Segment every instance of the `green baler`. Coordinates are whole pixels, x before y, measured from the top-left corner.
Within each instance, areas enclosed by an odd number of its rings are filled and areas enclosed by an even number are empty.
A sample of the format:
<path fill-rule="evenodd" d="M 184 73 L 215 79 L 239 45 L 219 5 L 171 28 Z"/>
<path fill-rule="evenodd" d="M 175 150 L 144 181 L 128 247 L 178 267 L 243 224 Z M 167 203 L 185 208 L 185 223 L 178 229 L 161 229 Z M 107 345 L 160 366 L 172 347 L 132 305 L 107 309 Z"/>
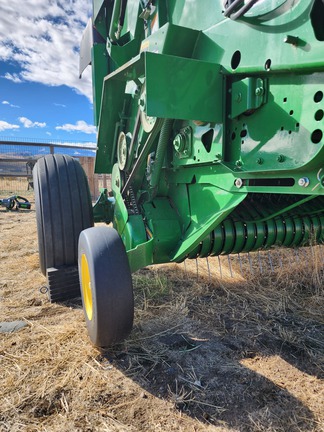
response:
<path fill-rule="evenodd" d="M 93 0 L 93 13 L 82 39 L 80 73 L 91 62 L 92 67 L 95 123 L 99 129 L 95 173 L 112 173 L 112 191 L 103 192 L 92 210 L 85 176 L 77 162 L 65 156 L 48 156 L 38 162 L 34 172 L 39 241 L 42 271 L 48 276 L 52 300 L 60 300 L 77 293 L 74 282 L 79 274 L 85 316 L 90 337 L 95 345 L 103 347 L 122 340 L 132 328 L 134 306 L 131 273 L 147 265 L 169 262 L 180 262 L 186 259 L 248 252 L 279 246 L 292 248 L 324 240 L 324 148 L 323 144 L 324 90 L 324 0 Z M 93 227 L 93 221 L 111 223 L 113 227 Z"/>

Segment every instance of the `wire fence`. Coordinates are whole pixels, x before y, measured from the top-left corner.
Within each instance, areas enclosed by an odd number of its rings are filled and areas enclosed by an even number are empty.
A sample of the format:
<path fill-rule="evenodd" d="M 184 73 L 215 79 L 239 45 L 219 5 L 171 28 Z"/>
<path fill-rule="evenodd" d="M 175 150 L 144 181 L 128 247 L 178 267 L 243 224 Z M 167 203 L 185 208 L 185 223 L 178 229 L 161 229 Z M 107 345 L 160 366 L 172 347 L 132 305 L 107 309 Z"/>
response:
<path fill-rule="evenodd" d="M 94 174 L 94 170 L 96 147 L 95 143 L 78 143 L 66 141 L 61 141 L 45 140 L 41 142 L 22 140 L 18 141 L 0 140 L 0 194 L 21 194 L 26 191 L 33 191 L 33 186 L 32 171 L 38 159 L 48 154 L 66 154 L 78 159 L 84 170 L 87 176 L 89 184 L 91 196 L 94 201 L 100 193 L 100 188 L 105 188 L 110 189 L 111 185 L 111 179 L 110 175 L 102 174 Z"/>

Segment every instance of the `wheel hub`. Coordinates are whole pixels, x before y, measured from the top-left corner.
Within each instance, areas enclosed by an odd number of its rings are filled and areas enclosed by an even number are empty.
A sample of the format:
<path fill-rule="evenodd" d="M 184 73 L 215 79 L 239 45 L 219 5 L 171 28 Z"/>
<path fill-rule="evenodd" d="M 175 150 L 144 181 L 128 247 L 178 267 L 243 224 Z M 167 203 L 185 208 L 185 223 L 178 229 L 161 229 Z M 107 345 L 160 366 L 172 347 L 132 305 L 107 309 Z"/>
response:
<path fill-rule="evenodd" d="M 89 268 L 87 259 L 85 254 L 83 254 L 81 260 L 81 283 L 83 295 L 85 312 L 89 321 L 93 320 L 92 319 L 93 313 L 92 294 L 91 285 L 91 280 Z"/>

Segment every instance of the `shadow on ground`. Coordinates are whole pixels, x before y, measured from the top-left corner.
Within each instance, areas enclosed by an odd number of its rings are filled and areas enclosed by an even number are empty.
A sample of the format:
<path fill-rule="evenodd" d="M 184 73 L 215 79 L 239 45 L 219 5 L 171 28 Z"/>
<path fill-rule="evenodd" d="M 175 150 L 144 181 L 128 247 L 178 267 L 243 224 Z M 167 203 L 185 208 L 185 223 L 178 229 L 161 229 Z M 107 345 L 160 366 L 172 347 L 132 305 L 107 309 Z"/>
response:
<path fill-rule="evenodd" d="M 308 386 L 306 376 L 311 379 L 323 378 L 323 360 L 324 356 L 322 338 L 324 327 L 315 312 L 307 314 L 303 307 L 308 298 L 309 308 L 318 297 L 318 292 L 308 292 L 314 288 L 292 283 L 283 290 L 278 282 L 280 275 L 274 274 L 253 283 L 234 279 L 223 281 L 207 279 L 196 281 L 195 270 L 176 268 L 170 270 L 166 267 L 159 270 L 147 270 L 139 272 L 134 279 L 136 307 L 136 317 L 134 329 L 129 339 L 122 345 L 100 355 L 97 360 L 101 362 L 109 362 L 135 381 L 146 391 L 157 397 L 171 401 L 176 409 L 204 423 L 244 431 L 307 431 L 316 430 L 316 420 L 309 408 L 299 396 Z"/>

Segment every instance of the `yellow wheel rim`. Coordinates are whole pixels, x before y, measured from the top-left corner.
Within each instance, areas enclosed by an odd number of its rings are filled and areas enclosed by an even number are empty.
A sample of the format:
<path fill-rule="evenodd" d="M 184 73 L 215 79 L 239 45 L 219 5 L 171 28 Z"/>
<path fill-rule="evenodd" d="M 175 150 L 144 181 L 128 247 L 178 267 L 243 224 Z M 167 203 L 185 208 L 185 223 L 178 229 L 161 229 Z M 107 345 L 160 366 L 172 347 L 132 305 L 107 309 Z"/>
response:
<path fill-rule="evenodd" d="M 88 320 L 91 321 L 93 316 L 93 309 L 92 296 L 91 281 L 88 263 L 87 259 L 85 254 L 83 254 L 81 258 L 81 280 L 82 290 L 83 294 L 84 306 Z"/>

